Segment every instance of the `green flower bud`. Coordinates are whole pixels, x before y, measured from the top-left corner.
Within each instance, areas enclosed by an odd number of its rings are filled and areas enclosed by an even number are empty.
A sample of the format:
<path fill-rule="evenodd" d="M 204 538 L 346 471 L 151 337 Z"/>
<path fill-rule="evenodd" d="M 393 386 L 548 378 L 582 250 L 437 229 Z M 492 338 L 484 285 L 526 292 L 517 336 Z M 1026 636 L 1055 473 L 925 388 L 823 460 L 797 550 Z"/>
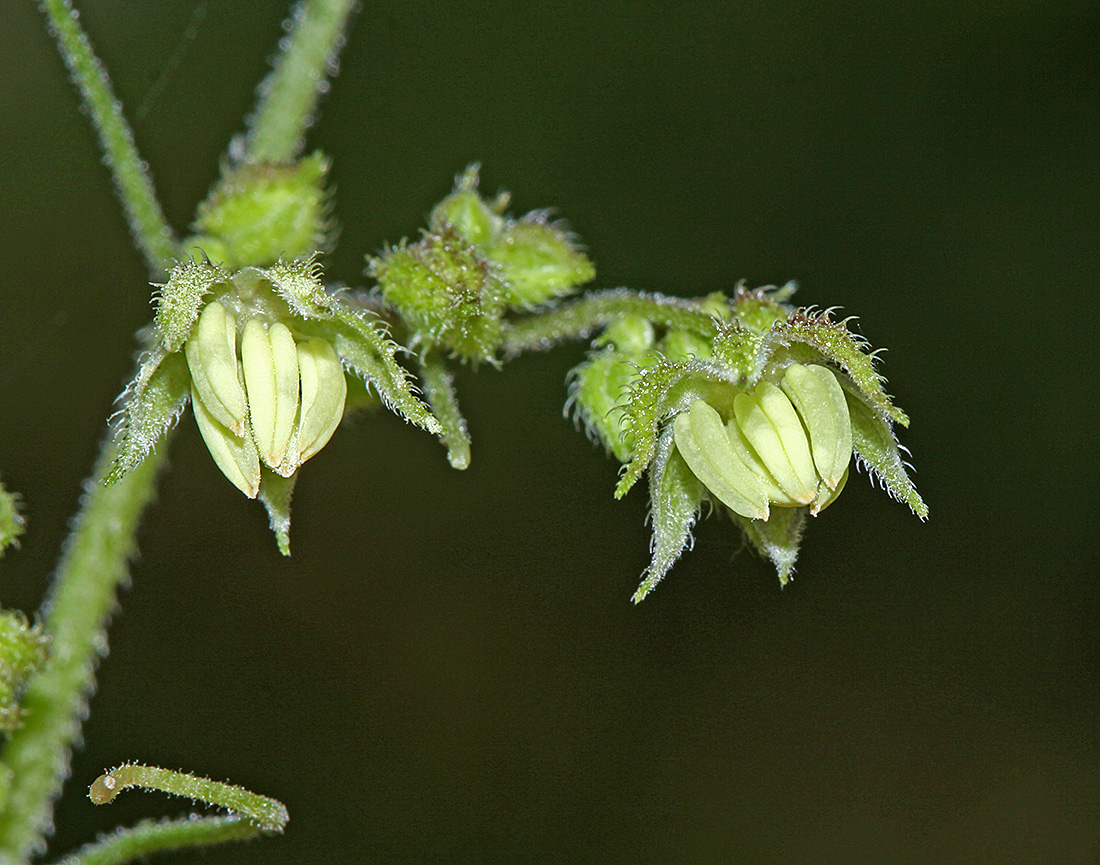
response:
<path fill-rule="evenodd" d="M 195 338 L 188 344 L 188 360 L 192 367 L 193 399 L 197 422 L 214 460 L 228 478 L 251 499 L 257 495 L 261 481 L 261 464 L 283 477 L 291 477 L 301 464 L 320 451 L 331 437 L 343 415 L 347 389 L 342 365 L 332 345 L 322 337 L 297 341 L 289 328 L 281 322 L 269 322 L 261 315 L 255 315 L 244 324 L 239 355 L 225 356 L 225 346 L 235 346 L 235 319 L 217 302 L 212 302 L 201 313 Z M 216 354 L 220 377 L 243 382 L 245 423 L 239 434 L 222 421 L 225 411 L 210 383 L 210 354 Z M 218 336 L 217 351 L 205 349 L 203 338 L 211 332 Z M 203 321 L 213 323 L 204 331 Z"/>
<path fill-rule="evenodd" d="M 372 260 L 368 271 L 377 280 L 385 300 L 400 310 L 416 333 L 414 339 L 418 347 L 440 346 L 465 359 L 494 360 L 500 339 L 501 319 L 505 309 L 503 286 L 484 257 L 453 230 L 448 229 L 442 233 L 429 233 L 417 244 L 403 244 Z"/>
<path fill-rule="evenodd" d="M 30 625 L 21 613 L 0 609 L 0 733 L 10 734 L 21 725 L 23 712 L 20 703 L 25 684 L 31 675 L 42 667 L 46 659 L 49 640 L 38 625 Z"/>
<path fill-rule="evenodd" d="M 639 370 L 657 361 L 652 350 L 655 344 L 654 326 L 645 319 L 635 316 L 625 316 L 609 326 L 594 343 L 600 350 L 593 352 L 588 359 L 571 373 L 570 403 L 592 437 L 604 443 L 610 452 L 622 462 L 628 460 L 633 447 L 633 434 L 623 423 L 623 408 Z"/>
<path fill-rule="evenodd" d="M 325 247 L 329 223 L 324 185 L 329 164 L 322 154 L 316 153 L 295 163 L 286 165 L 248 164 L 230 170 L 214 187 L 205 201 L 199 206 L 195 229 L 197 235 L 184 241 L 184 250 L 199 246 L 214 261 L 229 269 L 245 265 L 268 265 L 282 259 L 294 259 Z"/>
<path fill-rule="evenodd" d="M 496 266 L 506 288 L 508 306 L 522 308 L 539 306 L 593 279 L 596 271 L 590 260 L 572 241 L 567 233 L 547 223 L 543 214 L 535 214 L 508 225 L 493 242 L 485 245 L 485 254 Z"/>
<path fill-rule="evenodd" d="M 478 245 L 490 243 L 499 233 L 506 222 L 501 215 L 509 200 L 508 193 L 501 194 L 491 203 L 482 198 L 478 192 L 478 178 L 480 166 L 476 163 L 469 166 L 456 179 L 454 191 L 434 207 L 428 222 L 433 232 L 439 233 L 451 230 L 468 243 Z"/>

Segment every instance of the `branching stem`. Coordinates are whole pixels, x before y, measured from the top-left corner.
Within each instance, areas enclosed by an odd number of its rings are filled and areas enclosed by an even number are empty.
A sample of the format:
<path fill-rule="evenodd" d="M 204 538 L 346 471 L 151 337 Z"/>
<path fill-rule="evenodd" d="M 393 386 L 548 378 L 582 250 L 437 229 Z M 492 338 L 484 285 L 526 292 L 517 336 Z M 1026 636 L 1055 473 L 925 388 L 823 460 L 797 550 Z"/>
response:
<path fill-rule="evenodd" d="M 178 246 L 157 199 L 146 164 L 138 154 L 130 127 L 122 112 L 121 104 L 114 95 L 108 75 L 91 48 L 90 42 L 80 25 L 76 12 L 66 0 L 44 0 L 43 5 L 60 51 L 87 106 L 115 183 L 132 232 L 154 279 L 162 278 L 178 255 Z"/>
<path fill-rule="evenodd" d="M 42 609 L 46 633 L 50 638 L 50 656 L 44 669 L 31 680 L 23 703 L 25 724 L 12 735 L 0 756 L 11 778 L 0 815 L 0 863 L 25 863 L 42 845 L 43 836 L 51 824 L 51 805 L 68 771 L 70 749 L 78 734 L 98 658 L 106 653 L 106 625 L 116 604 L 116 588 L 128 578 L 128 560 L 135 550 L 134 537 L 140 515 L 155 493 L 155 477 L 165 449 L 164 445 L 114 485 L 106 486 L 101 481 L 114 460 L 110 447 L 105 448 L 83 498 L 50 593 Z"/>
<path fill-rule="evenodd" d="M 503 346 L 506 357 L 511 358 L 525 351 L 546 350 L 565 340 L 589 338 L 594 331 L 628 315 L 638 316 L 661 326 L 687 329 L 707 338 L 713 338 L 716 332 L 714 319 L 697 304 L 690 301 L 620 288 L 591 293 L 575 301 L 565 303 L 546 312 L 533 314 L 505 324 Z"/>
<path fill-rule="evenodd" d="M 163 821 L 144 821 L 130 828 L 120 828 L 111 834 L 83 847 L 60 861 L 57 865 L 121 865 L 149 854 L 208 845 L 234 840 L 246 840 L 260 835 L 262 830 L 247 819 L 235 816 L 198 818 L 193 816 Z"/>
<path fill-rule="evenodd" d="M 338 54 L 344 43 L 344 30 L 356 0 L 300 0 L 291 14 L 291 30 L 284 42 L 272 72 L 259 86 L 260 99 L 250 120 L 243 156 L 247 161 L 268 162 L 287 162 L 299 155 L 303 146 L 305 133 L 313 121 L 319 99 L 327 88 L 327 78 L 334 74 Z"/>

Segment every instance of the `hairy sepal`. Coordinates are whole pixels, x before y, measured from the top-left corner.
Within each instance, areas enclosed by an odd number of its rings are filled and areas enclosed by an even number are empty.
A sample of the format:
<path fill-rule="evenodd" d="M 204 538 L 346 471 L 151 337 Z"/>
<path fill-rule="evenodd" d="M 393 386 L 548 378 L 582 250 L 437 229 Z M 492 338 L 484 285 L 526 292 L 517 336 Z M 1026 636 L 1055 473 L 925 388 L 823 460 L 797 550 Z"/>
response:
<path fill-rule="evenodd" d="M 928 509 L 908 475 L 897 441 L 890 424 L 866 401 L 862 393 L 852 383 L 841 380 L 841 384 L 844 389 L 851 419 L 854 451 L 862 464 L 876 477 L 893 497 L 909 506 L 913 513 L 923 520 L 928 518 Z"/>
<path fill-rule="evenodd" d="M 632 599 L 635 604 L 641 602 L 664 576 L 691 542 L 691 530 L 697 520 L 705 493 L 703 486 L 688 467 L 674 446 L 672 425 L 668 424 L 662 434 L 656 448 L 656 457 L 650 474 L 651 518 L 653 531 L 651 563 L 643 574 L 643 579 Z"/>
<path fill-rule="evenodd" d="M 807 508 L 773 508 L 768 521 L 750 520 L 735 514 L 733 518 L 741 527 L 745 536 L 754 548 L 762 555 L 768 558 L 776 568 L 781 586 L 785 587 L 792 578 L 807 514 Z"/>
<path fill-rule="evenodd" d="M 122 405 L 117 416 L 112 436 L 115 459 L 105 479 L 106 484 L 115 483 L 125 474 L 138 466 L 179 418 L 190 399 L 191 380 L 186 361 L 181 353 L 166 354 L 158 348 L 149 351 L 142 358 L 137 376 L 120 398 Z"/>

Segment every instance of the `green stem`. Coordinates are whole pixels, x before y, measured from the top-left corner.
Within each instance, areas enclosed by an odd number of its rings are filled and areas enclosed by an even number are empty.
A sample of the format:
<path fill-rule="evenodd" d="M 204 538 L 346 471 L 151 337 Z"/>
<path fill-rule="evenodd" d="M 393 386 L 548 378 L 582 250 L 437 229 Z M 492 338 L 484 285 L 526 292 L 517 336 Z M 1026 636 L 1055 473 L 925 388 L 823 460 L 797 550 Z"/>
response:
<path fill-rule="evenodd" d="M 245 143 L 245 160 L 260 162 L 288 162 L 297 156 L 303 147 L 305 132 L 312 123 L 319 99 L 326 88 L 328 75 L 333 74 L 337 56 L 344 43 L 343 33 L 355 0 L 300 0 L 291 14 L 292 29 L 271 73 L 260 86 L 260 99 L 249 121 L 250 128 Z"/>
<path fill-rule="evenodd" d="M 114 460 L 111 448 L 105 446 L 83 499 L 50 593 L 43 607 L 46 634 L 50 637 L 50 654 L 45 668 L 30 681 L 24 700 L 24 724 L 10 738 L 0 755 L 10 779 L 0 814 L 0 864 L 24 863 L 43 846 L 43 835 L 51 826 L 51 805 L 67 773 L 70 750 L 79 733 L 87 699 L 93 685 L 96 662 L 106 651 L 106 624 L 116 604 L 116 589 L 128 576 L 127 563 L 135 548 L 134 536 L 141 513 L 154 496 L 156 474 L 166 449 L 163 444 L 139 466 L 109 487 L 101 482 Z"/>
<path fill-rule="evenodd" d="M 236 817 L 214 817 L 196 818 L 192 816 L 168 821 L 144 821 L 131 828 L 120 828 L 110 835 L 85 846 L 60 861 L 57 865 L 119 865 L 150 854 L 213 844 L 233 840 L 243 840 L 257 837 L 262 831 L 247 819 Z"/>
<path fill-rule="evenodd" d="M 690 330 L 708 338 L 713 338 L 716 332 L 714 319 L 695 302 L 653 294 L 647 294 L 621 288 L 593 293 L 545 312 L 533 314 L 505 324 L 502 340 L 506 358 L 514 357 L 524 351 L 545 350 L 564 340 L 588 338 L 594 331 L 628 315 L 639 316 L 661 326 Z"/>
<path fill-rule="evenodd" d="M 178 254 L 178 246 L 157 200 L 151 178 L 137 151 L 131 130 L 121 110 L 121 104 L 114 95 L 107 73 L 95 55 L 88 39 L 79 24 L 76 11 L 64 0 L 44 0 L 43 5 L 60 51 L 87 106 L 124 208 L 132 233 L 155 279 L 163 277 Z"/>

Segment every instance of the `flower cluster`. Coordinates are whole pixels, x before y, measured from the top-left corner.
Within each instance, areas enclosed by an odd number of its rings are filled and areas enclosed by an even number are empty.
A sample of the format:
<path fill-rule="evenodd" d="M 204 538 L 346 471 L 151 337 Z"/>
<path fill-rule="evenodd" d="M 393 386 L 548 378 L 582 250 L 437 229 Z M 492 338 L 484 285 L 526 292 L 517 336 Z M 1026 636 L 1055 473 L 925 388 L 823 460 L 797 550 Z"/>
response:
<path fill-rule="evenodd" d="M 574 372 L 572 400 L 587 427 L 625 466 L 615 494 L 620 498 L 648 471 L 654 535 L 652 560 L 634 600 L 641 600 L 667 572 L 690 541 L 690 532 L 706 501 L 722 507 L 740 526 L 749 542 L 775 564 L 782 584 L 790 580 L 806 518 L 832 505 L 843 489 L 854 457 L 923 519 L 928 511 L 907 474 L 892 427 L 909 424 L 906 415 L 892 404 L 862 339 L 825 313 L 795 308 L 785 302 L 794 289 L 739 291 L 731 300 L 716 295 L 694 303 L 695 318 L 683 314 L 659 336 L 651 322 L 627 315 L 606 330 L 587 361 Z"/>
<path fill-rule="evenodd" d="M 398 348 L 378 322 L 324 289 L 318 264 L 308 259 L 230 272 L 207 261 L 178 264 L 161 290 L 151 341 L 136 377 L 125 393 L 116 429 L 116 462 L 109 481 L 139 464 L 191 401 L 203 437 L 218 467 L 247 497 L 260 497 L 268 509 L 281 551 L 289 551 L 289 499 L 298 468 L 326 444 L 343 416 L 347 394 L 346 371 L 372 387 L 383 402 L 429 432 L 440 433 L 440 425 L 416 395 L 408 372 L 395 361 Z"/>

